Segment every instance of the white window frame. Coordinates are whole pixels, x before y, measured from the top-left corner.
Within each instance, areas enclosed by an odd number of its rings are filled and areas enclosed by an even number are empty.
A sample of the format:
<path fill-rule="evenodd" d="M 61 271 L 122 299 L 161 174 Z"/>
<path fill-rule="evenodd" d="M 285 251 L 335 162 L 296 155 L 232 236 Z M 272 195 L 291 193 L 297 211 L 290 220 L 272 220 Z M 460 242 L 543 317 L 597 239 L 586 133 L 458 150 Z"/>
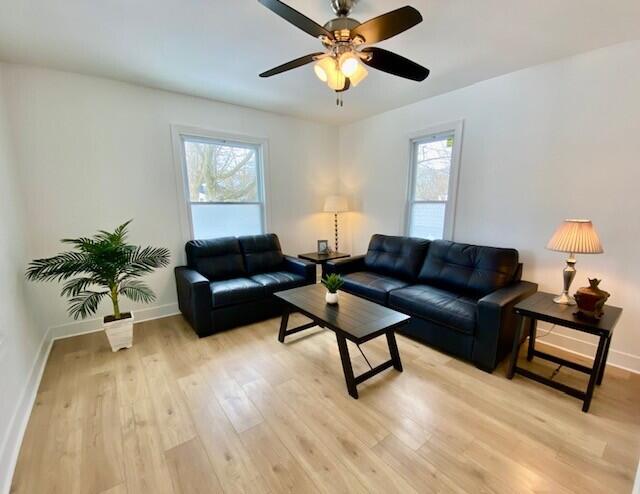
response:
<path fill-rule="evenodd" d="M 264 234 L 269 231 L 270 220 L 268 174 L 268 140 L 264 138 L 258 138 L 184 126 L 172 125 L 171 130 L 172 136 L 177 187 L 182 235 L 185 242 L 194 239 L 193 221 L 187 171 L 186 155 L 184 147 L 185 140 L 200 141 L 208 143 L 227 144 L 256 149 L 256 155 L 258 159 L 258 195 L 260 200 L 256 202 L 203 202 L 198 204 L 259 204 L 261 208 L 261 226 Z"/>
<path fill-rule="evenodd" d="M 415 180 L 417 167 L 416 158 L 417 146 L 422 143 L 432 141 L 444 135 L 453 134 L 453 144 L 449 182 L 448 199 L 445 206 L 445 211 L 443 239 L 448 240 L 454 240 L 457 199 L 463 132 L 463 119 L 452 122 L 438 124 L 426 129 L 414 133 L 409 136 L 410 153 L 409 168 L 409 181 L 406 195 L 407 199 L 404 217 L 405 235 L 410 235 L 411 217 L 414 203 L 441 202 L 439 201 L 415 201 Z"/>

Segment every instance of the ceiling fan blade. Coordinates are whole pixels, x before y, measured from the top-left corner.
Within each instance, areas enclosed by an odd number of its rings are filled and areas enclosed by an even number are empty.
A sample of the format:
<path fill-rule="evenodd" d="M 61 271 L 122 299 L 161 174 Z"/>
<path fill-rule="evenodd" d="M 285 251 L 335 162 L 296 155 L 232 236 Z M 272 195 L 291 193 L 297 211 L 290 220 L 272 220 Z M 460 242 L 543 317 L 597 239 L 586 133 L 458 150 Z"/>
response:
<path fill-rule="evenodd" d="M 361 36 L 369 44 L 376 43 L 394 36 L 403 32 L 422 22 L 423 19 L 419 11 L 414 8 L 409 6 L 405 6 L 374 18 L 359 25 L 351 31 L 352 36 L 357 35 Z"/>
<path fill-rule="evenodd" d="M 390 74 L 417 81 L 423 81 L 428 77 L 430 70 L 406 58 L 389 51 L 380 48 L 370 47 L 362 50 L 362 52 L 371 54 L 371 59 L 362 61 L 367 65 L 378 70 L 386 72 Z"/>
<path fill-rule="evenodd" d="M 309 54 L 276 67 L 260 74 L 260 77 L 266 78 L 307 64 L 312 62 L 319 56 L 325 54 L 322 52 L 316 52 L 318 53 Z"/>
<path fill-rule="evenodd" d="M 259 0 L 260 3 L 276 14 L 300 29 L 317 38 L 321 36 L 326 36 L 331 39 L 334 39 L 333 34 L 329 31 L 293 8 L 278 0 Z"/>

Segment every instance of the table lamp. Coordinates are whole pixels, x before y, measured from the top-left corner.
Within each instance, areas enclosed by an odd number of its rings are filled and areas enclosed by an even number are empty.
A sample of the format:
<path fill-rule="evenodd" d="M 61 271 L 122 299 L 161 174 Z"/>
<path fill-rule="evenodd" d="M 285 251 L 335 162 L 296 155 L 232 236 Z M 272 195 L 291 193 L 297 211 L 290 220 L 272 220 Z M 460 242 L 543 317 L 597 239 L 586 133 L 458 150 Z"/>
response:
<path fill-rule="evenodd" d="M 563 273 L 564 288 L 562 292 L 558 297 L 554 298 L 554 302 L 559 304 L 572 305 L 576 304 L 575 300 L 569 294 L 570 285 L 575 277 L 576 271 L 575 267 L 576 261 L 574 254 L 598 254 L 604 252 L 598 236 L 590 220 L 576 219 L 567 219 L 557 229 L 547 245 L 547 249 L 555 251 L 569 253 Z"/>
<path fill-rule="evenodd" d="M 338 235 L 338 213 L 348 211 L 348 205 L 346 197 L 340 196 L 335 195 L 333 196 L 328 196 L 325 201 L 324 206 L 324 212 L 329 212 L 334 213 L 335 241 L 335 252 L 339 252 Z"/>

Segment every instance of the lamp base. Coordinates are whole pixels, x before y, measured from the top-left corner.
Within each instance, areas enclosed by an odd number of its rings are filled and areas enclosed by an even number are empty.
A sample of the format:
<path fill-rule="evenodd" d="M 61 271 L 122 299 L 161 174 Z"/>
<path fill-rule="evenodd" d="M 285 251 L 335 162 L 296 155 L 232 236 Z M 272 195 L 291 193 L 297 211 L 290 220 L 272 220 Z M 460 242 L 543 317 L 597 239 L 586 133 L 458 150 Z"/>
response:
<path fill-rule="evenodd" d="M 577 304 L 574 298 L 568 295 L 568 293 L 564 292 L 558 296 L 553 299 L 554 302 L 558 304 L 573 306 Z"/>

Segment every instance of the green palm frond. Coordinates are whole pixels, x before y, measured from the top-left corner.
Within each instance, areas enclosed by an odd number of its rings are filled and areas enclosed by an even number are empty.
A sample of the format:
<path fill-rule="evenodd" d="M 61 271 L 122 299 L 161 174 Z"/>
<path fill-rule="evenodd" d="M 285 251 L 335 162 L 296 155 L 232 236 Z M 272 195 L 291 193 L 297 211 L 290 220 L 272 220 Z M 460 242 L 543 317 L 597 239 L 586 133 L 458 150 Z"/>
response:
<path fill-rule="evenodd" d="M 75 318 L 83 318 L 96 312 L 99 304 L 105 295 L 111 299 L 115 317 L 120 318 L 118 295 L 122 295 L 134 301 L 147 303 L 155 300 L 155 295 L 147 285 L 135 279 L 158 268 L 168 266 L 170 259 L 169 249 L 150 247 L 139 247 L 125 243 L 131 219 L 116 228 L 113 232 L 102 230 L 92 237 L 82 237 L 74 239 L 62 239 L 63 243 L 73 246 L 73 250 L 49 258 L 37 259 L 29 263 L 26 273 L 27 279 L 35 281 L 66 281 L 63 286 L 61 295 L 69 298 L 69 313 Z M 93 291 L 92 287 L 103 288 L 105 291 Z"/>
<path fill-rule="evenodd" d="M 136 280 L 132 280 L 121 284 L 119 290 L 120 294 L 136 302 L 150 303 L 154 301 L 156 297 L 152 290 L 144 283 Z"/>
<path fill-rule="evenodd" d="M 75 278 L 68 281 L 64 284 L 61 293 L 62 296 L 66 296 L 73 297 L 88 289 L 92 285 L 101 285 L 101 280 L 95 277 L 81 277 L 79 278 Z"/>
<path fill-rule="evenodd" d="M 83 319 L 96 313 L 100 302 L 110 292 L 106 291 L 97 292 L 93 291 L 83 291 L 70 299 L 69 314 L 75 319 L 81 318 Z"/>
<path fill-rule="evenodd" d="M 90 260 L 84 253 L 78 252 L 65 252 L 49 258 L 37 259 L 30 263 L 26 273 L 27 279 L 34 281 L 62 281 L 74 275 L 87 271 L 90 265 Z"/>

